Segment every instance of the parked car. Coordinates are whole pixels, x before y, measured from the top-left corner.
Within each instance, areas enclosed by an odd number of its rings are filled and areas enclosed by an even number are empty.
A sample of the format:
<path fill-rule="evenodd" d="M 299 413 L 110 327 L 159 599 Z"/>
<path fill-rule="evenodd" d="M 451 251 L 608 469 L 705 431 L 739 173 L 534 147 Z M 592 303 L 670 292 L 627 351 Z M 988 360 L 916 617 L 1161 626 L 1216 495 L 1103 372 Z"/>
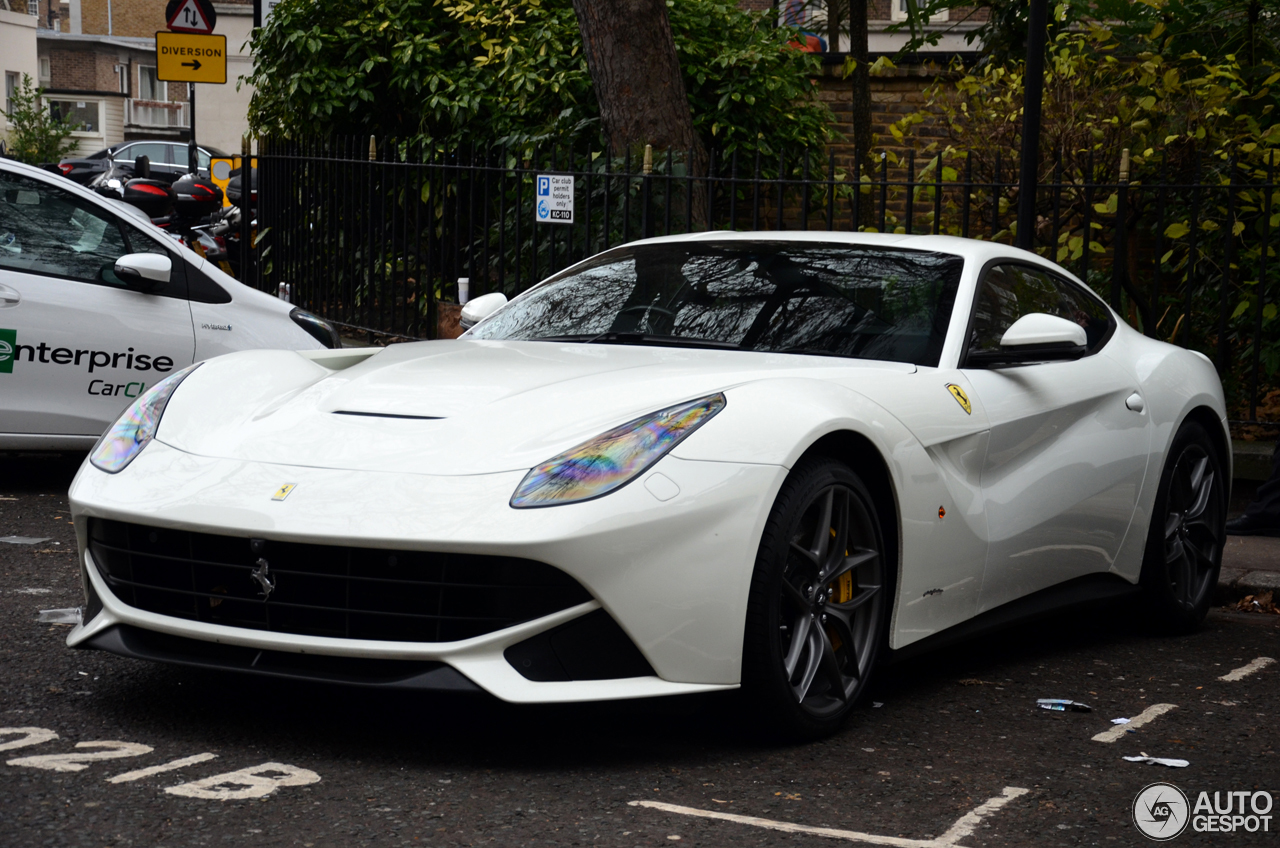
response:
<path fill-rule="evenodd" d="M 0 448 L 88 449 L 127 405 L 172 373 L 206 357 L 253 348 L 311 349 L 338 346 L 337 333 L 325 322 L 278 299 L 246 287 L 174 241 L 135 212 L 48 172 L 7 160 L 0 167 Z"/>
<path fill-rule="evenodd" d="M 884 653 L 919 650 L 965 633 L 1082 600 L 1130 598 L 1162 628 L 1186 632 L 1204 619 L 1220 565 L 1231 459 L 1221 383 L 1206 357 L 1137 334 L 1077 278 L 1037 255 L 997 244 L 938 236 L 722 232 L 647 240 L 610 250 L 557 274 L 509 303 L 498 293 L 468 304 L 463 338 L 356 351 L 241 352 L 182 370 L 138 398 L 85 462 L 71 490 L 87 606 L 68 644 L 156 661 L 376 686 L 482 691 L 512 702 L 587 701 L 745 688 L 759 725 L 802 737 L 832 732 L 861 695 Z"/>
<path fill-rule="evenodd" d="M 124 142 L 81 158 L 62 159 L 58 166 L 64 177 L 83 185 L 87 184 L 108 167 L 109 162 L 113 157 L 131 176 L 134 161 L 140 156 L 149 156 L 152 178 L 171 183 L 189 173 L 188 144 L 169 140 L 143 140 Z M 197 145 L 199 174 L 207 178 L 210 174 L 210 161 L 214 158 L 232 158 L 218 149 L 203 145 Z"/>

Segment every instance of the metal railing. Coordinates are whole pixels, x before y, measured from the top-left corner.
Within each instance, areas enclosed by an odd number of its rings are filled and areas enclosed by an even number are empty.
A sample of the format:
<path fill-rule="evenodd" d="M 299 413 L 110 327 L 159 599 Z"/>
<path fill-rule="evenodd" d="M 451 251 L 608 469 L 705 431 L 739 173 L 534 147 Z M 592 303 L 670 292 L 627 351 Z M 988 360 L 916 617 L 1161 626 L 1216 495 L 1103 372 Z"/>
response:
<path fill-rule="evenodd" d="M 495 290 L 512 295 L 596 252 L 637 238 L 710 229 L 864 231 L 947 234 L 1012 243 L 1018 193 L 1016 157 L 998 150 L 839 157 L 829 150 L 772 157 L 708 155 L 703 162 L 682 151 L 648 151 L 613 158 L 599 151 L 498 147 L 446 150 L 373 139 L 338 138 L 319 140 L 260 139 L 258 285 L 271 291 L 286 283 L 295 302 L 369 337 L 430 338 L 436 336 L 438 303 L 456 299 L 458 278 L 469 278 L 471 298 Z M 1255 150 L 1237 159 L 1187 153 L 1155 155 L 1130 168 L 1128 153 L 1112 158 L 1062 154 L 1043 164 L 1033 249 L 1084 279 L 1142 333 L 1203 351 L 1214 360 L 1227 388 L 1234 419 L 1253 422 L 1280 369 L 1280 330 L 1275 293 L 1269 289 L 1273 231 L 1280 214 L 1272 154 Z M 545 223 L 537 216 L 538 176 L 573 177 L 573 223 Z"/>
<path fill-rule="evenodd" d="M 189 125 L 189 104 L 185 102 L 168 102 L 127 99 L 125 103 L 125 125 L 130 126 L 161 128 L 167 129 L 172 128 L 186 129 Z"/>

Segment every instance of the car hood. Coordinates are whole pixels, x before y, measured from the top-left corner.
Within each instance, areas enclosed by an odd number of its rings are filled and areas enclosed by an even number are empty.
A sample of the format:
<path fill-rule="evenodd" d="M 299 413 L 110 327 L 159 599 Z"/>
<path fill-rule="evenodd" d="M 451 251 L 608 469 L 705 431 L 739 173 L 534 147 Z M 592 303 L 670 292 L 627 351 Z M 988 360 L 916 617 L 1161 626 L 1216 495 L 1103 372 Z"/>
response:
<path fill-rule="evenodd" d="M 175 448 L 199 455 L 304 466 L 449 475 L 481 474 L 526 469 L 623 422 L 677 403 L 720 391 L 730 392 L 736 386 L 764 379 L 821 376 L 823 372 L 877 371 L 890 377 L 915 371 L 913 365 L 768 353 L 570 343 L 463 340 L 396 345 L 370 356 L 364 351 L 317 352 L 255 351 L 215 358 L 191 374 L 169 402 L 156 438 Z"/>

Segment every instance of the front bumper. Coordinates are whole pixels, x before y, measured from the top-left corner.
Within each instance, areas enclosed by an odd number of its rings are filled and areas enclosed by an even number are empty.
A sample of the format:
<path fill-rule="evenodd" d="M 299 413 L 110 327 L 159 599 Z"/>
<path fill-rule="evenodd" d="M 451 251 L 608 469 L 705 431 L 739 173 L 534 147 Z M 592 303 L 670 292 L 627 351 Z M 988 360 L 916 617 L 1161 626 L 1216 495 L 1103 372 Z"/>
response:
<path fill-rule="evenodd" d="M 670 455 L 633 483 L 596 501 L 532 510 L 512 510 L 507 503 L 524 471 L 459 477 L 363 472 L 258 463 L 193 456 L 155 441 L 122 473 L 110 476 L 86 464 L 72 485 L 71 496 L 84 572 L 103 610 L 70 633 L 68 645 L 86 645 L 119 625 L 173 636 L 275 652 L 443 663 L 495 696 L 511 702 L 582 701 L 688 693 L 735 687 L 739 680 L 746 602 L 761 527 L 787 470 L 778 466 L 680 460 Z M 93 517 L 237 536 L 383 548 L 517 556 L 548 563 L 568 573 L 590 592 L 593 601 L 475 638 L 443 643 L 413 643 L 308 636 L 246 629 L 162 616 L 129 606 L 112 594 L 87 549 L 87 521 Z M 601 608 L 616 620 L 656 672 L 655 676 L 605 680 L 531 681 L 517 672 L 503 655 L 506 648 Z M 644 484 L 656 472 L 674 482 L 680 493 L 664 501 Z M 287 482 L 296 486 L 283 501 L 271 498 Z M 653 487 L 666 498 L 671 488 Z"/>

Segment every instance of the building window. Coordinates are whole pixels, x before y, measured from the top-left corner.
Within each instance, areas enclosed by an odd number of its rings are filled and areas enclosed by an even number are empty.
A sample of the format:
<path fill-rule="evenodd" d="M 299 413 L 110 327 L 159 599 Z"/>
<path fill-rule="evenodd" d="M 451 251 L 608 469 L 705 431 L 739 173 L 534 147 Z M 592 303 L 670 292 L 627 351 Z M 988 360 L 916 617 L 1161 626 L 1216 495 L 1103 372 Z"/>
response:
<path fill-rule="evenodd" d="M 29 15 L 35 17 L 39 17 L 39 5 L 38 0 L 28 0 L 27 9 Z"/>
<path fill-rule="evenodd" d="M 118 91 L 123 94 L 128 94 L 128 67 L 123 64 L 116 64 L 114 67 L 118 82 Z"/>
<path fill-rule="evenodd" d="M 97 133 L 101 131 L 100 114 L 100 101 L 49 100 L 48 104 L 52 115 L 77 126 L 76 131 L 92 133 Z"/>
<path fill-rule="evenodd" d="M 893 20 L 906 20 L 908 16 L 908 0 L 892 0 L 891 7 Z M 936 13 L 929 18 L 928 23 L 940 23 L 948 20 L 948 10 L 943 10 Z M 916 0 L 917 7 L 922 6 L 925 0 Z"/>
<path fill-rule="evenodd" d="M 39 82 L 42 87 L 49 83 L 51 76 L 51 70 L 50 57 L 40 57 L 38 69 Z"/>
<path fill-rule="evenodd" d="M 145 66 L 139 65 L 139 84 L 138 95 L 140 100 L 157 101 L 167 101 L 167 86 L 157 79 L 157 71 L 155 66 Z"/>
<path fill-rule="evenodd" d="M 13 100 L 20 86 L 20 73 L 5 71 L 5 115 L 11 115 L 13 110 Z"/>

